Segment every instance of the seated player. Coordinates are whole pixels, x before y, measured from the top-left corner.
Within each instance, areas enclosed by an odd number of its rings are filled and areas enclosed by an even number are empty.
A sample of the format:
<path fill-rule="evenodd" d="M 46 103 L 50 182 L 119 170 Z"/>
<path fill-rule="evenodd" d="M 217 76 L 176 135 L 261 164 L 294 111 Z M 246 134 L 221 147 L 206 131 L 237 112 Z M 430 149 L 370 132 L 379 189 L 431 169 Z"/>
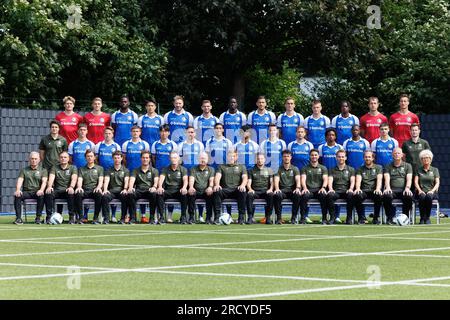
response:
<path fill-rule="evenodd" d="M 329 170 L 328 179 L 327 205 L 330 216 L 329 224 L 334 224 L 336 219 L 335 212 L 335 201 L 338 199 L 345 199 L 347 204 L 346 205 L 347 213 L 346 224 L 352 224 L 352 217 L 354 205 L 353 196 L 353 192 L 355 184 L 355 169 L 345 163 L 347 159 L 345 150 L 340 150 L 336 152 L 337 166 Z"/>
<path fill-rule="evenodd" d="M 238 210 L 239 214 L 238 221 L 239 224 L 244 224 L 245 214 L 246 199 L 247 171 L 244 165 L 237 163 L 238 156 L 237 151 L 233 150 L 227 154 L 227 164 L 221 164 L 215 174 L 214 185 L 214 221 L 218 225 L 221 212 L 222 203 L 225 198 L 229 198 L 236 199 L 238 204 Z"/>
<path fill-rule="evenodd" d="M 37 224 L 41 224 L 41 217 L 44 205 L 44 193 L 47 182 L 47 170 L 39 166 L 40 157 L 38 152 L 31 152 L 29 156 L 29 165 L 20 171 L 16 184 L 16 190 L 14 194 L 14 205 L 16 216 L 15 224 L 23 224 L 22 217 L 22 201 L 28 199 L 36 199 L 37 203 L 35 223 Z M 50 216 L 47 216 L 48 221 Z"/>
<path fill-rule="evenodd" d="M 274 176 L 274 196 L 273 194 L 276 219 L 276 224 L 282 224 L 282 199 L 288 199 L 292 200 L 292 208 L 291 223 L 296 225 L 298 211 L 300 206 L 301 190 L 300 172 L 298 168 L 291 163 L 292 157 L 292 153 L 288 150 L 284 150 L 282 153 L 282 166 L 279 167 L 278 171 Z M 270 218 L 265 223 L 270 224 L 271 223 Z"/>
<path fill-rule="evenodd" d="M 270 223 L 270 217 L 272 213 L 273 207 L 273 172 L 271 168 L 265 166 L 265 155 L 262 153 L 258 153 L 256 159 L 256 164 L 253 168 L 249 170 L 248 177 L 247 187 L 248 191 L 247 196 L 247 213 L 248 217 L 247 224 L 252 224 L 254 220 L 253 218 L 255 209 L 253 204 L 255 199 L 265 199 L 266 203 L 265 210 L 265 214 L 266 222 L 269 221 Z"/>
<path fill-rule="evenodd" d="M 364 153 L 364 158 L 365 164 L 356 171 L 355 193 L 354 200 L 355 205 L 358 215 L 358 224 L 366 224 L 366 219 L 364 215 L 364 208 L 363 201 L 366 199 L 371 199 L 374 203 L 374 214 L 372 224 L 380 224 L 379 220 L 380 210 L 382 202 L 382 174 L 383 170 L 381 166 L 374 163 L 374 153 L 370 150 L 366 150 Z"/>
<path fill-rule="evenodd" d="M 93 150 L 90 149 L 85 152 L 85 156 L 87 164 L 84 166 L 78 169 L 78 175 L 77 188 L 75 191 L 75 210 L 79 224 L 83 224 L 82 217 L 82 201 L 85 199 L 94 199 L 95 204 L 94 211 L 93 224 L 99 224 L 98 220 L 101 208 L 102 198 L 102 189 L 104 177 L 104 171 L 102 167 L 95 164 L 95 155 Z"/>
<path fill-rule="evenodd" d="M 187 222 L 189 224 L 193 224 L 194 222 L 195 203 L 196 199 L 204 199 L 206 203 L 206 223 L 211 225 L 212 212 L 214 179 L 215 169 L 207 165 L 208 161 L 208 156 L 206 152 L 201 152 L 198 157 L 199 164 L 191 168 L 189 178 L 188 201 L 188 206 L 189 218 Z"/>
<path fill-rule="evenodd" d="M 113 166 L 106 170 L 103 186 L 102 209 L 102 213 L 104 217 L 103 224 L 108 224 L 110 219 L 110 213 L 109 204 L 114 199 L 119 199 L 121 203 L 121 213 L 122 217 L 121 222 L 124 220 L 128 210 L 128 193 L 127 193 L 130 174 L 128 169 L 122 164 L 123 160 L 123 153 L 119 150 L 112 152 Z"/>
<path fill-rule="evenodd" d="M 160 174 L 157 192 L 157 200 L 158 210 L 161 215 L 164 211 L 164 201 L 170 198 L 179 200 L 181 204 L 181 212 L 180 223 L 186 225 L 187 221 L 186 213 L 187 203 L 188 172 L 186 168 L 180 165 L 180 158 L 177 152 L 170 152 L 170 165 L 164 168 Z"/>
<path fill-rule="evenodd" d="M 327 168 L 319 163 L 319 153 L 316 149 L 310 150 L 310 164 L 302 168 L 301 173 L 302 194 L 300 204 L 301 215 L 302 217 L 300 221 L 301 225 L 307 223 L 306 218 L 306 214 L 309 200 L 314 198 L 319 200 L 322 213 L 322 224 L 328 224 L 327 215 L 327 200 L 326 196 L 327 192 L 326 189 L 328 182 L 328 172 Z"/>
<path fill-rule="evenodd" d="M 394 225 L 393 219 L 395 215 L 395 208 L 392 204 L 393 199 L 400 199 L 403 204 L 403 214 L 409 216 L 409 213 L 412 207 L 413 195 L 411 189 L 413 172 L 411 164 L 402 161 L 403 153 L 401 148 L 395 148 L 392 154 L 393 162 L 384 167 L 384 183 L 383 202 L 387 218 L 387 224 Z"/>
<path fill-rule="evenodd" d="M 143 198 L 148 199 L 150 210 L 150 218 L 148 223 L 151 224 L 159 223 L 160 224 L 164 223 L 163 212 L 159 210 L 159 216 L 157 222 L 155 219 L 155 215 L 157 200 L 157 191 L 159 179 L 159 171 L 151 166 L 151 160 L 150 152 L 144 149 L 141 153 L 141 166 L 135 169 L 130 176 L 128 191 L 131 221 L 136 221 L 136 200 Z M 121 220 L 123 224 L 124 215 L 122 215 Z"/>
<path fill-rule="evenodd" d="M 48 182 L 45 196 L 45 200 L 47 213 L 47 217 L 50 217 L 53 213 L 55 199 L 67 199 L 69 219 L 69 224 L 75 224 L 74 198 L 78 175 L 78 171 L 75 166 L 69 164 L 69 155 L 66 150 L 59 155 L 59 164 L 52 167 L 49 174 Z M 62 207 L 59 212 L 62 213 Z"/>

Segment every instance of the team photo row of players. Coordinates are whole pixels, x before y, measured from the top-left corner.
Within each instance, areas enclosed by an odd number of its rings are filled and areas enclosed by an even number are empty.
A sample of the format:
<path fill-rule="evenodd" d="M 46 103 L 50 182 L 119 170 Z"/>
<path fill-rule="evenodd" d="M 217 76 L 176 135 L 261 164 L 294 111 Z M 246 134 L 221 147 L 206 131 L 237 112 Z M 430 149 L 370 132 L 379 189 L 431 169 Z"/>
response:
<path fill-rule="evenodd" d="M 258 152 L 265 156 L 265 166 L 276 173 L 284 161 L 282 155 L 284 150 L 290 150 L 293 165 L 301 171 L 310 161 L 310 151 L 317 148 L 320 162 L 329 171 L 337 166 L 336 152 L 340 150 L 346 150 L 346 162 L 350 167 L 359 168 L 365 164 L 364 151 L 373 150 L 375 164 L 385 167 L 394 161 L 393 152 L 398 146 L 402 146 L 406 162 L 410 163 L 416 172 L 420 166 L 419 154 L 422 150 L 431 149 L 426 141 L 419 138 L 420 130 L 418 117 L 408 110 L 409 102 L 408 96 L 400 95 L 400 110 L 391 116 L 389 121 L 378 110 L 379 103 L 376 97 L 369 98 L 369 112 L 359 119 L 350 113 L 350 104 L 344 100 L 341 104 L 341 113 L 330 122 L 329 118 L 321 114 L 321 104 L 319 100 L 312 101 L 312 115 L 306 118 L 295 112 L 295 100 L 287 97 L 285 103 L 286 112 L 276 119 L 274 114 L 266 109 L 266 99 L 262 96 L 257 99 L 257 110 L 249 114 L 248 119 L 242 112 L 238 111 L 236 99 L 231 97 L 228 111 L 224 112 L 218 119 L 211 114 L 211 101 L 203 100 L 202 107 L 203 114 L 194 119 L 190 113 L 184 110 L 184 102 L 181 96 L 174 97 L 174 110 L 162 117 L 156 114 L 156 101 L 146 101 L 147 114 L 139 117 L 129 109 L 129 100 L 126 96 L 121 99 L 120 110 L 114 113 L 112 117 L 101 111 L 102 103 L 101 98 L 95 98 L 92 103 L 93 111 L 82 117 L 72 111 L 76 100 L 71 97 L 64 97 L 65 110 L 57 115 L 55 121 L 51 122 L 49 135 L 43 138 L 39 147 L 43 167 L 48 170 L 60 163 L 59 154 L 67 149 L 70 163 L 79 169 L 87 164 L 85 152 L 92 149 L 95 153 L 99 164 L 105 171 L 113 167 L 113 153 L 118 150 L 122 150 L 126 167 L 132 172 L 141 165 L 141 151 L 150 149 L 152 166 L 160 172 L 170 164 L 170 153 L 178 151 L 184 168 L 190 170 L 199 165 L 199 154 L 206 150 L 209 165 L 216 171 L 221 164 L 225 164 L 230 150 L 236 151 L 238 156 L 237 163 L 245 166 L 246 170 L 250 170 L 256 165 Z M 388 135 L 391 130 L 394 137 Z M 196 135 L 202 137 L 198 141 Z"/>

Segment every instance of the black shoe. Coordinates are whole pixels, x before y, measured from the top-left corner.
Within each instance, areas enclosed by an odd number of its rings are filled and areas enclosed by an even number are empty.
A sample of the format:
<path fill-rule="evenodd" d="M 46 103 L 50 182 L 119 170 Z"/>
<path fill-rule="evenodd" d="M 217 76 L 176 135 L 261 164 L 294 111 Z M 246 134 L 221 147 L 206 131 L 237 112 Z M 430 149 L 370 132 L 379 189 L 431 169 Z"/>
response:
<path fill-rule="evenodd" d="M 158 219 L 157 225 L 158 224 L 162 224 L 160 225 L 165 224 L 165 221 L 163 215 L 162 217 L 161 215 Z"/>
<path fill-rule="evenodd" d="M 328 223 L 328 221 L 326 220 L 322 220 L 321 224 L 323 225 L 327 225 Z"/>
<path fill-rule="evenodd" d="M 272 220 L 270 218 L 266 219 L 265 225 L 266 224 L 271 225 L 272 224 Z"/>
<path fill-rule="evenodd" d="M 218 219 L 217 218 L 214 222 L 215 225 L 220 225 L 220 223 Z"/>
<path fill-rule="evenodd" d="M 42 222 L 40 217 L 36 217 L 35 220 L 35 224 L 39 224 L 39 226 Z"/>
<path fill-rule="evenodd" d="M 368 217 L 373 218 L 374 216 L 374 214 L 372 213 L 368 215 L 370 216 Z"/>
<path fill-rule="evenodd" d="M 76 223 L 75 219 L 71 218 L 68 223 L 71 225 L 77 224 Z"/>
<path fill-rule="evenodd" d="M 21 218 L 17 218 L 14 222 L 14 224 L 18 225 L 22 225 L 23 223 L 22 219 Z"/>
<path fill-rule="evenodd" d="M 98 220 L 94 220 L 92 223 L 92 224 L 97 225 L 101 224 L 100 223 Z"/>
<path fill-rule="evenodd" d="M 131 219 L 128 223 L 128 224 L 132 225 L 136 224 L 136 220 L 135 219 Z"/>
<path fill-rule="evenodd" d="M 282 225 L 282 220 L 281 219 L 277 219 L 275 224 L 280 225 Z"/>
<path fill-rule="evenodd" d="M 346 225 L 352 225 L 353 223 L 351 219 L 347 219 L 345 222 Z"/>
<path fill-rule="evenodd" d="M 47 216 L 45 219 L 45 224 L 49 225 L 50 223 L 51 225 L 50 220 L 50 216 Z"/>
<path fill-rule="evenodd" d="M 425 224 L 425 220 L 424 219 L 420 219 L 420 220 L 419 224 L 423 224 L 421 225 Z"/>
<path fill-rule="evenodd" d="M 376 218 L 375 217 L 372 221 L 372 224 L 376 225 L 380 225 L 382 223 Z"/>
<path fill-rule="evenodd" d="M 303 218 L 301 218 L 299 222 L 299 224 L 306 224 L 306 220 Z"/>
<path fill-rule="evenodd" d="M 85 223 L 81 220 L 83 219 L 79 219 L 77 222 L 77 224 L 83 225 Z"/>
<path fill-rule="evenodd" d="M 429 218 L 425 220 L 425 224 L 429 225 L 430 223 L 431 225 L 431 222 Z"/>
<path fill-rule="evenodd" d="M 108 225 L 110 223 L 109 220 L 103 220 L 102 224 Z"/>
<path fill-rule="evenodd" d="M 122 219 L 117 222 L 117 223 L 122 225 L 126 223 L 125 222 L 124 219 Z"/>
<path fill-rule="evenodd" d="M 193 215 L 191 215 L 188 220 L 188 224 L 193 225 L 191 224 L 195 224 L 195 219 Z"/>
<path fill-rule="evenodd" d="M 295 218 L 291 218 L 291 223 L 292 225 L 296 225 L 297 223 L 296 219 Z"/>
<path fill-rule="evenodd" d="M 247 224 L 253 224 L 253 219 L 252 218 L 248 218 L 248 219 L 246 223 Z"/>
<path fill-rule="evenodd" d="M 332 225 L 336 224 L 336 223 L 335 219 L 332 219 L 328 221 L 329 226 L 330 225 Z"/>
<path fill-rule="evenodd" d="M 364 225 L 365 224 L 365 220 L 363 219 L 359 219 L 358 222 L 359 225 Z"/>

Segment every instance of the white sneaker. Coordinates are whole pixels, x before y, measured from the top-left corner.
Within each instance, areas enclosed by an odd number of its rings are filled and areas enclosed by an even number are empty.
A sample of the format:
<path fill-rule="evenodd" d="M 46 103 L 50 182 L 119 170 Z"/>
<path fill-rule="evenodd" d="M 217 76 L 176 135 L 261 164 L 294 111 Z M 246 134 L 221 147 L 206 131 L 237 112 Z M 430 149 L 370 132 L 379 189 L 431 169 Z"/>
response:
<path fill-rule="evenodd" d="M 305 217 L 305 220 L 307 224 L 312 224 L 313 222 L 309 217 Z"/>
<path fill-rule="evenodd" d="M 117 220 L 115 216 L 113 218 L 112 216 L 111 222 L 116 223 L 117 223 Z"/>
<path fill-rule="evenodd" d="M 173 223 L 173 220 L 169 218 L 167 220 L 168 223 Z"/>
<path fill-rule="evenodd" d="M 341 218 L 335 218 L 335 223 L 340 223 L 341 225 L 342 221 L 339 219 Z"/>
<path fill-rule="evenodd" d="M 201 223 L 205 223 L 205 221 L 202 215 L 199 219 L 200 224 Z"/>

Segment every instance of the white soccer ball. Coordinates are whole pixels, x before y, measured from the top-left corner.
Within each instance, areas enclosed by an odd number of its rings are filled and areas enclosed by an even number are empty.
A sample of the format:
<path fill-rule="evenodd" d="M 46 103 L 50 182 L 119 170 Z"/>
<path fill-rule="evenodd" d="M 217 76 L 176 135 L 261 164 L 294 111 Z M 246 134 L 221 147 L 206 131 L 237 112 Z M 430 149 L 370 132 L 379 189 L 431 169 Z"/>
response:
<path fill-rule="evenodd" d="M 228 225 L 232 223 L 233 221 L 232 216 L 227 213 L 222 214 L 219 218 L 219 220 L 220 224 L 224 225 Z"/>
<path fill-rule="evenodd" d="M 59 213 L 54 213 L 50 218 L 50 223 L 53 224 L 51 225 L 62 224 L 63 220 L 63 216 Z"/>
<path fill-rule="evenodd" d="M 398 214 L 396 218 L 396 224 L 400 226 L 406 226 L 410 224 L 410 220 L 408 216 L 404 214 Z"/>

